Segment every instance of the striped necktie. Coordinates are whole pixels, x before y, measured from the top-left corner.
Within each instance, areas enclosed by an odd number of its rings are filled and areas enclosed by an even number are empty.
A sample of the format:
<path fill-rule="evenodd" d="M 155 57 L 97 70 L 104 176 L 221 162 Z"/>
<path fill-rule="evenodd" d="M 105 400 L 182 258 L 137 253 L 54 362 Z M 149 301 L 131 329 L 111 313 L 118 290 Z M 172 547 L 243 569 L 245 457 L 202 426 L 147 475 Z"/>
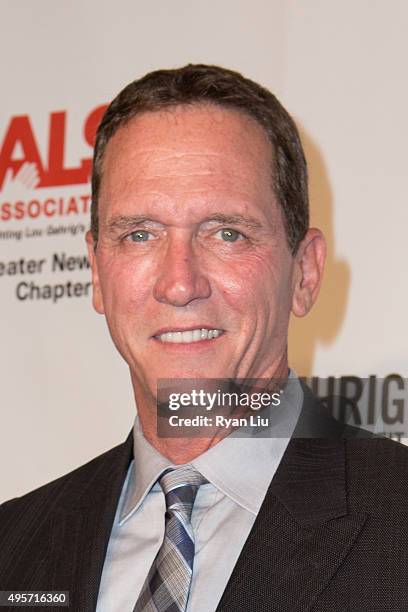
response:
<path fill-rule="evenodd" d="M 191 466 L 184 466 L 174 469 L 170 468 L 163 473 L 159 480 L 166 499 L 165 532 L 164 539 L 146 579 L 134 608 L 133 612 L 185 612 L 191 583 L 194 555 L 194 537 L 190 520 L 195 499 L 199 486 L 207 482 L 202 475 Z"/>

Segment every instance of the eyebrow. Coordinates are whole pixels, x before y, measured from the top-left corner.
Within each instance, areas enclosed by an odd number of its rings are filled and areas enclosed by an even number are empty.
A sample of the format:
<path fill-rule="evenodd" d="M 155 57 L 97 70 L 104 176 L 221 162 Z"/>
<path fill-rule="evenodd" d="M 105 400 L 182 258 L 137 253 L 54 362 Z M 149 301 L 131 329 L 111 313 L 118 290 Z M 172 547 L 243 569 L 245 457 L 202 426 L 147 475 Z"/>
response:
<path fill-rule="evenodd" d="M 137 225 L 159 224 L 159 222 L 151 219 L 144 215 L 118 215 L 109 220 L 106 225 L 107 231 L 113 233 L 117 231 L 121 231 L 131 229 Z M 215 223 L 227 225 L 238 225 L 257 230 L 263 228 L 263 224 L 253 217 L 236 214 L 231 215 L 220 213 L 215 213 L 204 220 L 204 223 Z"/>
<path fill-rule="evenodd" d="M 250 229 L 262 229 L 263 225 L 260 221 L 255 218 L 250 216 L 246 216 L 238 214 L 229 215 L 221 213 L 217 213 L 208 218 L 207 217 L 206 222 L 213 222 L 221 224 L 232 225 L 239 225 L 244 226 Z"/>
<path fill-rule="evenodd" d="M 108 232 L 112 232 L 125 230 L 130 229 L 137 225 L 146 224 L 157 224 L 158 222 L 148 218 L 146 215 L 132 215 L 128 216 L 122 215 L 118 215 L 109 220 L 106 225 Z"/>

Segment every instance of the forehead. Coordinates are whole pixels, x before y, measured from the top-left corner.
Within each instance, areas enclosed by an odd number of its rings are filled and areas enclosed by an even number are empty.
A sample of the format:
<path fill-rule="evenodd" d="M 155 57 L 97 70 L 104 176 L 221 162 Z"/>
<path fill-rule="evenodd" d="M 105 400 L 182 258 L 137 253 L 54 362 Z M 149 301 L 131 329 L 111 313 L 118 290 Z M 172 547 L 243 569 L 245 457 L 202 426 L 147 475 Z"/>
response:
<path fill-rule="evenodd" d="M 149 112 L 139 115 L 120 127 L 108 143 L 105 152 L 99 201 L 112 203 L 120 199 L 122 203 L 139 193 L 144 197 L 178 197 L 187 193 L 192 197 L 224 197 L 252 200 L 270 200 L 272 193 L 272 146 L 263 128 L 252 118 L 241 112 L 213 105 L 176 106 L 162 111 Z"/>

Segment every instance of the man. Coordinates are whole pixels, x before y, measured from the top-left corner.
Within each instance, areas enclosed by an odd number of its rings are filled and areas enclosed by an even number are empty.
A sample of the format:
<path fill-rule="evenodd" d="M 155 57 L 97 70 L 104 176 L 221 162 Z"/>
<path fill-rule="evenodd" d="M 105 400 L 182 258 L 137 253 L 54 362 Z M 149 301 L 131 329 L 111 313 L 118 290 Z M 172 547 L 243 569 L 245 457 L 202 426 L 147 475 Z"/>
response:
<path fill-rule="evenodd" d="M 126 87 L 110 105 L 99 128 L 94 157 L 92 225 L 87 240 L 92 267 L 95 310 L 105 315 L 113 341 L 129 366 L 138 415 L 129 440 L 74 472 L 26 496 L 4 504 L 0 510 L 0 589 L 70 591 L 70 608 L 77 611 L 280 611 L 408 611 L 406 510 L 408 465 L 406 448 L 382 439 L 359 440 L 359 432 L 330 419 L 287 367 L 287 332 L 290 313 L 305 316 L 318 296 L 326 247 L 320 230 L 308 228 L 307 170 L 297 130 L 291 118 L 271 93 L 238 74 L 218 67 L 192 65 L 176 70 L 154 72 Z M 283 413 L 290 418 L 282 435 L 242 437 L 236 435 L 163 436 L 158 425 L 158 381 L 185 379 L 281 380 Z"/>

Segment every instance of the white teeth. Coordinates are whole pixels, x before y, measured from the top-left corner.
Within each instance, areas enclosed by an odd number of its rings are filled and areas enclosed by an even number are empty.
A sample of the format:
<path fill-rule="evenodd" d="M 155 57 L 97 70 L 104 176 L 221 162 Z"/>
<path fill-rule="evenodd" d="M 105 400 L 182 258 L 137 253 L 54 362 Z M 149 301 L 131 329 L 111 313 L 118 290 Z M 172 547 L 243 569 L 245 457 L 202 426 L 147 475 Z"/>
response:
<path fill-rule="evenodd" d="M 173 332 L 172 341 L 174 343 L 181 343 L 182 341 L 182 332 Z"/>
<path fill-rule="evenodd" d="M 195 329 L 181 332 L 177 331 L 172 332 L 168 332 L 161 334 L 158 338 L 161 342 L 174 343 L 187 343 L 198 342 L 202 340 L 211 339 L 216 338 L 223 333 L 223 330 L 215 329 L 210 330 L 206 329 Z"/>
<path fill-rule="evenodd" d="M 192 341 L 195 342 L 201 339 L 201 331 L 200 329 L 196 329 L 192 331 L 193 339 Z"/>
<path fill-rule="evenodd" d="M 193 331 L 183 331 L 182 334 L 182 342 L 184 343 L 188 343 L 193 341 Z"/>

